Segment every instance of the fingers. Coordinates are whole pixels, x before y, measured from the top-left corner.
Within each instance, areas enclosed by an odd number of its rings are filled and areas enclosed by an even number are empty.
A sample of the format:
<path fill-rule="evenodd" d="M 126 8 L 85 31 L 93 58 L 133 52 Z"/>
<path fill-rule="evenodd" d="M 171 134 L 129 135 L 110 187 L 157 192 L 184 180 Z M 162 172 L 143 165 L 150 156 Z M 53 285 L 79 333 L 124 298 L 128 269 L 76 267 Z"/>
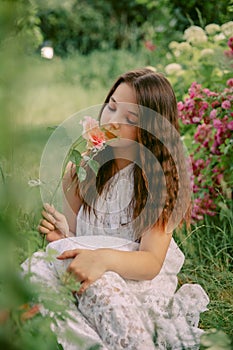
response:
<path fill-rule="evenodd" d="M 54 221 L 55 218 L 55 222 L 57 219 L 58 221 L 63 219 L 64 217 L 64 215 L 59 212 L 55 209 L 53 205 L 52 206 L 47 203 L 45 203 L 44 206 L 45 209 L 50 215 L 51 213 L 50 217 L 52 217 Z"/>
<path fill-rule="evenodd" d="M 38 231 L 43 234 L 47 234 L 46 235 L 50 232 L 50 230 L 40 225 L 38 227 Z"/>
<path fill-rule="evenodd" d="M 89 287 L 91 283 L 87 280 L 83 282 L 82 282 L 80 287 L 77 293 L 79 295 L 80 295 L 85 292 L 85 290 Z"/>
<path fill-rule="evenodd" d="M 43 206 L 46 211 L 52 214 L 53 214 L 55 210 L 54 206 L 47 203 L 44 203 Z"/>
<path fill-rule="evenodd" d="M 40 222 L 40 226 L 44 227 L 50 230 L 50 231 L 54 231 L 55 229 L 55 225 L 50 223 L 50 222 L 44 219 L 43 218 Z"/>
<path fill-rule="evenodd" d="M 46 234 L 50 233 L 48 232 L 56 231 L 56 238 L 54 239 L 60 239 L 65 237 L 65 238 L 69 236 L 69 226 L 65 216 L 57 211 L 54 207 L 54 206 L 47 203 L 45 203 L 44 206 L 44 210 L 42 211 L 42 215 L 44 219 L 42 219 L 38 227 L 39 232 Z M 53 237 L 55 237 L 54 234 Z"/>
<path fill-rule="evenodd" d="M 48 221 L 52 224 L 55 225 L 56 221 L 54 217 L 46 211 L 44 209 L 42 212 L 42 216 Z"/>
<path fill-rule="evenodd" d="M 42 234 L 46 235 L 46 239 L 48 242 L 52 242 L 52 241 L 60 239 L 57 234 L 54 234 L 54 231 L 50 231 L 50 230 L 44 227 L 39 225 L 38 227 L 38 231 Z"/>
<path fill-rule="evenodd" d="M 73 250 L 69 250 L 65 251 L 60 255 L 56 258 L 62 260 L 67 259 L 74 258 L 82 251 L 79 249 L 75 249 Z"/>

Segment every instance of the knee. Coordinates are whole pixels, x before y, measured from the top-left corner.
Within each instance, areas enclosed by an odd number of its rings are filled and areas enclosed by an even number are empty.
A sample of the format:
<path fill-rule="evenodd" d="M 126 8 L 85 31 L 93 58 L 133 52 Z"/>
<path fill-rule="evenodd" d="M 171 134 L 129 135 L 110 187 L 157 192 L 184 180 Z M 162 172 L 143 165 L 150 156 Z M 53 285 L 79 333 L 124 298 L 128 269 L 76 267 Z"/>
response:
<path fill-rule="evenodd" d="M 84 292 L 80 298 L 80 302 L 88 299 L 92 303 L 100 305 L 107 304 L 112 304 L 116 303 L 119 305 L 120 298 L 123 298 L 123 293 L 125 296 L 125 290 L 127 286 L 125 280 L 120 276 L 116 273 L 110 271 L 105 273 L 102 277 L 89 286 L 87 290 Z"/>

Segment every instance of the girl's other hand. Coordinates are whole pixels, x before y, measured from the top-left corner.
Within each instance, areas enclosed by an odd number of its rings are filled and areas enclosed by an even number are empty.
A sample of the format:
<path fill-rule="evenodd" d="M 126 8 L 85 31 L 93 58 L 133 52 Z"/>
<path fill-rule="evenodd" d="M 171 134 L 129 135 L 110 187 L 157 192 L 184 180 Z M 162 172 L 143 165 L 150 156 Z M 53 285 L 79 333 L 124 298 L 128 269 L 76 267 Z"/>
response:
<path fill-rule="evenodd" d="M 77 294 L 82 294 L 89 286 L 103 275 L 107 271 L 105 254 L 103 249 L 90 250 L 84 249 L 76 249 L 64 251 L 61 255 L 56 258 L 62 260 L 69 259 L 73 259 L 73 260 L 68 267 L 67 270 L 70 273 L 75 277 L 77 281 L 81 282 L 81 286 Z"/>
<path fill-rule="evenodd" d="M 47 203 L 45 204 L 44 205 L 44 209 L 42 212 L 43 219 L 40 222 L 38 229 L 39 232 L 46 235 L 46 240 L 50 242 L 64 238 L 68 237 L 69 235 L 69 227 L 66 219 L 65 216 L 56 210 L 52 204 L 52 206 Z"/>

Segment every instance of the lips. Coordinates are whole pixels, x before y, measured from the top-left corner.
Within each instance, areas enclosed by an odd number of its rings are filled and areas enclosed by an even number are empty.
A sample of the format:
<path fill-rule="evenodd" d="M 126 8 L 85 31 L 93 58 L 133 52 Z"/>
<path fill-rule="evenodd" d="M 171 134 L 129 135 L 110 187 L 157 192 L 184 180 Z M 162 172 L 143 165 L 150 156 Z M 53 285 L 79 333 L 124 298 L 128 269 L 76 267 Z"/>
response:
<path fill-rule="evenodd" d="M 105 130 L 103 130 L 107 139 L 110 140 L 118 137 L 118 135 L 114 132 L 113 131 L 106 128 L 103 129 Z"/>

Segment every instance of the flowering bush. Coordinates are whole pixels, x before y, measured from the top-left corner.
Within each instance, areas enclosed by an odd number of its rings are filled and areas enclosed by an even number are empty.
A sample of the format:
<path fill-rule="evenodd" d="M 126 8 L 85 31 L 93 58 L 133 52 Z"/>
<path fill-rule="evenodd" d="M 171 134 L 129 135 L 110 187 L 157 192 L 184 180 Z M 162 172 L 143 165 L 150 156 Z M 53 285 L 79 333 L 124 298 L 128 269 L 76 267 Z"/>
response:
<path fill-rule="evenodd" d="M 183 102 L 178 102 L 179 117 L 185 126 L 186 125 L 193 138 L 192 144 L 189 144 L 193 169 L 193 180 L 194 203 L 192 217 L 195 220 L 203 220 L 204 214 L 212 216 L 216 215 L 220 208 L 221 194 L 227 198 L 231 196 L 231 187 L 233 183 L 233 171 L 232 160 L 233 154 L 232 150 L 233 113 L 232 107 L 233 103 L 233 79 L 227 80 L 227 87 L 221 92 L 212 91 L 194 82 L 189 89 L 189 97 Z"/>
<path fill-rule="evenodd" d="M 178 99 L 182 99 L 192 81 L 197 81 L 207 87 L 212 88 L 214 85 L 222 88 L 225 83 L 225 81 L 231 77 L 233 54 L 233 20 L 220 26 L 214 23 L 210 23 L 204 28 L 197 26 L 191 26 L 184 31 L 183 36 L 184 41 L 180 42 L 174 41 L 170 42 L 169 46 L 169 52 L 167 52 L 167 61 L 164 70 L 175 89 Z M 176 64 L 178 64 L 177 69 L 171 69 L 170 67 L 174 68 Z M 226 48 L 228 44 L 229 49 Z"/>

